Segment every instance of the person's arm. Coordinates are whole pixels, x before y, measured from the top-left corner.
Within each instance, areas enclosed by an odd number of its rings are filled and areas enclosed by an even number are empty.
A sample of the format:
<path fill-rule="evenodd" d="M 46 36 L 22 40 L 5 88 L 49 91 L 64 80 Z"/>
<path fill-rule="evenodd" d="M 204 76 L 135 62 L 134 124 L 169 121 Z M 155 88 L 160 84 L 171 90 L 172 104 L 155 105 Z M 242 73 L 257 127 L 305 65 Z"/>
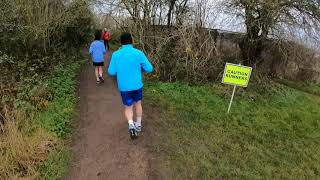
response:
<path fill-rule="evenodd" d="M 92 43 L 89 48 L 89 54 L 91 55 L 89 59 L 88 57 L 88 63 L 89 65 L 91 60 L 92 62 L 92 54 L 93 52 Z"/>
<path fill-rule="evenodd" d="M 117 72 L 116 67 L 116 60 L 115 56 L 112 56 L 110 62 L 108 69 L 108 74 L 111 76 L 116 76 Z"/>
<path fill-rule="evenodd" d="M 89 50 L 89 54 L 92 55 L 93 51 L 92 45 L 91 43 Z"/>
<path fill-rule="evenodd" d="M 141 51 L 140 57 L 142 70 L 147 73 L 151 73 L 153 71 L 153 67 L 152 65 L 149 61 L 145 54 L 142 52 Z"/>
<path fill-rule="evenodd" d="M 104 40 L 104 36 L 105 32 L 102 32 L 101 35 L 101 40 Z"/>

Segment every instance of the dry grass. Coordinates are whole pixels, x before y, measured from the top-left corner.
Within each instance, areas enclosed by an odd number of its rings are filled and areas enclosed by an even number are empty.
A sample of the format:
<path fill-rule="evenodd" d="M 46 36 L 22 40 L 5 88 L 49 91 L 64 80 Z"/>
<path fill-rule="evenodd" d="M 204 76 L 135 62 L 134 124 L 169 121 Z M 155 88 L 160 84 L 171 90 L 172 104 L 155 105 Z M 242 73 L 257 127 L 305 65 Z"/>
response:
<path fill-rule="evenodd" d="M 67 168 L 69 155 L 68 147 L 66 143 L 67 135 L 70 131 L 76 99 L 74 94 L 76 85 L 75 78 L 81 63 L 82 62 L 76 62 L 72 64 L 61 66 L 57 66 L 55 70 L 50 76 L 45 78 L 40 82 L 27 81 L 16 85 L 16 91 L 6 90 L 8 86 L 0 86 L 1 99 L 0 100 L 0 176 L 0 180 L 15 179 L 62 179 Z"/>
<path fill-rule="evenodd" d="M 137 46 L 145 51 L 155 67 L 155 73 L 153 73 L 153 77 L 164 81 L 184 81 L 194 83 L 216 81 L 221 75 L 226 61 L 233 62 L 239 60 L 239 48 L 236 50 L 237 44 L 231 42 L 219 40 L 216 32 L 211 31 L 193 26 L 179 26 L 169 29 L 162 26 L 153 26 L 147 31 L 140 28 L 136 29 L 132 28 L 135 36 L 135 41 Z M 146 34 L 141 34 L 142 31 Z"/>
<path fill-rule="evenodd" d="M 41 128 L 31 127 L 26 126 L 22 127 L 18 122 L 22 120 L 14 119 L 16 120 L 10 120 L 6 122 L 3 128 L 3 133 L 0 137 L 0 179 L 35 179 L 39 178 L 39 166 L 47 157 L 50 151 L 56 146 L 58 142 L 57 138 Z M 16 113 L 18 118 L 24 116 L 18 113 Z M 29 120 L 24 120 L 25 123 Z"/>

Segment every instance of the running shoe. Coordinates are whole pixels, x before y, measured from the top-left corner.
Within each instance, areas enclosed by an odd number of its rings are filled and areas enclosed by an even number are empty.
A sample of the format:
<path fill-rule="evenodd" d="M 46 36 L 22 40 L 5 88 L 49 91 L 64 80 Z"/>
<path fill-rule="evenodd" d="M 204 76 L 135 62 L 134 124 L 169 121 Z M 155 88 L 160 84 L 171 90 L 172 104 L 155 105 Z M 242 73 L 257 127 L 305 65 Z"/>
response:
<path fill-rule="evenodd" d="M 100 82 L 103 83 L 104 83 L 104 81 L 103 77 L 99 77 Z"/>
<path fill-rule="evenodd" d="M 142 131 L 142 126 L 137 124 L 136 122 L 134 123 L 136 131 L 139 133 Z"/>
<path fill-rule="evenodd" d="M 136 139 L 138 135 L 137 136 L 137 132 L 136 129 L 134 125 L 129 125 L 129 134 L 131 139 Z"/>

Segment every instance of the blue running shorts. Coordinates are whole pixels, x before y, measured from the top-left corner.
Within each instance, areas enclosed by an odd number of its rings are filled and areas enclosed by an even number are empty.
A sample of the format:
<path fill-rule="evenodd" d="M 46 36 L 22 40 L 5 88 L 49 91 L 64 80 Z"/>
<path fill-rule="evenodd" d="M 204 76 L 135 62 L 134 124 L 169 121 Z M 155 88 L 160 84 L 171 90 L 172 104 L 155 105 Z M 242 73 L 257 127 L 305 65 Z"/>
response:
<path fill-rule="evenodd" d="M 120 92 L 122 99 L 123 104 L 126 106 L 131 106 L 135 103 L 142 100 L 143 98 L 142 88 L 137 90 L 131 91 L 126 91 Z"/>

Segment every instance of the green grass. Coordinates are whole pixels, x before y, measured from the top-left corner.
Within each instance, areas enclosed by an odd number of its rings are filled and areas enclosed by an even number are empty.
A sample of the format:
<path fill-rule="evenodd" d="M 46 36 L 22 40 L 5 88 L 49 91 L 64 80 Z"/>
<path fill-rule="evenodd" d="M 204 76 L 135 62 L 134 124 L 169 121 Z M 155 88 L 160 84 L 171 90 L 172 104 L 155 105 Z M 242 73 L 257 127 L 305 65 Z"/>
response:
<path fill-rule="evenodd" d="M 164 164 L 168 164 L 168 179 L 271 179 L 320 179 L 320 97 L 312 95 L 276 84 L 266 88 L 258 87 L 252 84 L 248 89 L 238 89 L 230 115 L 226 113 L 229 100 L 233 88 L 226 85 L 189 86 L 182 83 L 171 83 L 147 82 L 146 87 L 146 98 L 150 106 L 157 106 L 161 111 L 159 123 L 160 127 L 160 141 L 161 153 Z"/>
<path fill-rule="evenodd" d="M 35 123 L 39 126 L 53 133 L 62 141 L 61 145 L 56 146 L 54 151 L 50 152 L 48 159 L 40 166 L 41 179 L 52 180 L 63 179 L 67 170 L 68 164 L 71 157 L 71 152 L 66 141 L 70 138 L 70 134 L 72 127 L 72 122 L 74 118 L 75 107 L 77 102 L 76 95 L 76 78 L 79 69 L 82 62 L 76 62 L 71 64 L 62 66 L 58 66 L 51 76 L 47 79 L 45 84 L 48 86 L 53 95 L 53 99 L 49 104 L 47 109 L 36 116 Z"/>
<path fill-rule="evenodd" d="M 23 76 L 20 82 L 16 84 L 14 89 L 16 94 L 12 95 L 9 93 L 5 96 L 0 98 L 2 103 L 7 104 L 9 108 L 8 119 L 1 128 L 0 133 L 0 179 L 15 179 L 19 177 L 26 179 L 43 179 L 50 180 L 63 179 L 66 172 L 71 155 L 70 146 L 69 142 L 74 118 L 77 99 L 76 94 L 76 77 L 79 71 L 82 62 L 70 56 L 70 59 L 62 61 L 64 62 L 41 74 L 31 73 L 27 76 Z"/>
<path fill-rule="evenodd" d="M 286 80 L 282 79 L 284 80 L 279 80 L 279 82 L 283 84 L 292 88 L 312 94 L 320 96 L 320 85 L 318 84 L 311 83 L 307 82 L 295 82 L 287 80 Z"/>
<path fill-rule="evenodd" d="M 41 175 L 41 179 L 50 180 L 54 180 L 63 179 L 66 173 L 67 173 L 69 161 L 71 160 L 70 149 L 66 148 L 65 146 L 57 147 L 57 148 L 58 149 L 50 153 L 48 159 L 41 165 L 40 170 Z"/>
<path fill-rule="evenodd" d="M 74 114 L 74 110 L 76 103 L 76 97 L 75 93 L 76 83 L 76 77 L 81 63 L 75 63 L 65 66 L 58 66 L 55 71 L 49 79 L 45 83 L 49 88 L 53 95 L 53 99 L 50 103 L 48 107 L 44 112 L 40 113 L 36 119 L 37 123 L 44 128 L 54 133 L 61 138 L 65 138 L 71 131 L 71 125 Z"/>

